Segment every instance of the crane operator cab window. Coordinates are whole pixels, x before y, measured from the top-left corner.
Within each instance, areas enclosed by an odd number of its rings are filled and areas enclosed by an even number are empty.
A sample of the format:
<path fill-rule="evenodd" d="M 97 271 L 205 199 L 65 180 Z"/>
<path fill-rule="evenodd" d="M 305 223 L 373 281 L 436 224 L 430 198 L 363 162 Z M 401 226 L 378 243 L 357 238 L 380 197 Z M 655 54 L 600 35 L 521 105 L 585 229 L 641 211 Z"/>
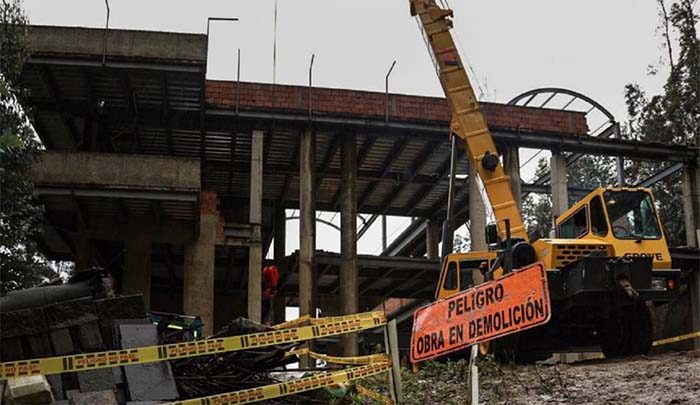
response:
<path fill-rule="evenodd" d="M 572 239 L 578 238 L 586 234 L 588 230 L 588 225 L 587 206 L 584 206 L 571 216 L 559 225 L 559 237 L 563 238 Z"/>
<path fill-rule="evenodd" d="M 600 196 L 596 196 L 591 199 L 590 204 L 590 210 L 591 230 L 595 235 L 602 236 L 606 236 L 608 233 L 608 227 L 605 214 Z"/>
<path fill-rule="evenodd" d="M 657 239 L 661 238 L 661 232 L 657 218 L 655 209 L 651 197 L 648 193 L 641 191 L 629 192 L 631 191 L 608 191 L 604 193 L 605 203 L 614 236 L 619 239 L 632 239 L 636 240 L 651 239 Z"/>

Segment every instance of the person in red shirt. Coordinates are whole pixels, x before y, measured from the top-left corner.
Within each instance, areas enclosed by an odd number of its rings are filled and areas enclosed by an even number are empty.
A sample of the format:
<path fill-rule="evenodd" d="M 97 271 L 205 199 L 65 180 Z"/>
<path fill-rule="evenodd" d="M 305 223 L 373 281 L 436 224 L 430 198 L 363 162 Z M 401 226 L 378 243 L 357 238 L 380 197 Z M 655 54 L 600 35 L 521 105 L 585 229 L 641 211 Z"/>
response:
<path fill-rule="evenodd" d="M 274 318 L 273 301 L 277 293 L 277 287 L 280 277 L 278 268 L 274 265 L 263 267 L 262 276 L 263 283 L 262 304 L 262 319 L 263 323 L 270 325 L 274 324 L 275 320 Z"/>

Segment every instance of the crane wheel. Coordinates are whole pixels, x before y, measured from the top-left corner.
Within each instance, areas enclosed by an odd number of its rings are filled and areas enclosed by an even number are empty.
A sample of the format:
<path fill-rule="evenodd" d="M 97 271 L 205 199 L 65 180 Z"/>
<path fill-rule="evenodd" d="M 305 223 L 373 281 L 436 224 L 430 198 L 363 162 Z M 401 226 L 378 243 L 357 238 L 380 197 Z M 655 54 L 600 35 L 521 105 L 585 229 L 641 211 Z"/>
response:
<path fill-rule="evenodd" d="M 619 316 L 611 318 L 603 331 L 601 345 L 602 350 L 606 358 L 617 358 L 630 355 L 643 354 L 648 354 L 651 348 L 653 340 L 653 331 L 652 312 L 648 305 L 644 303 L 635 303 L 635 305 L 623 308 Z"/>

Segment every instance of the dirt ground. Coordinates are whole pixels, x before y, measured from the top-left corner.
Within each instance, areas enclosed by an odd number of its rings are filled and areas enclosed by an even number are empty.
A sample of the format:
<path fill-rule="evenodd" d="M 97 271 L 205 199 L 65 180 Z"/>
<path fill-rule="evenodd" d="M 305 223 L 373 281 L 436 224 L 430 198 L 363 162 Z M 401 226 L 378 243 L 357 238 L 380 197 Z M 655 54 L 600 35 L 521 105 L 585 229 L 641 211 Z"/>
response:
<path fill-rule="evenodd" d="M 570 364 L 540 365 L 499 365 L 493 362 L 483 362 L 480 367 L 480 403 L 489 404 L 700 404 L 700 351 L 675 352 L 615 360 L 591 360 Z M 467 396 L 467 367 L 464 361 L 453 363 L 429 363 L 416 375 L 408 372 L 404 374 L 404 390 L 409 404 L 464 404 Z"/>

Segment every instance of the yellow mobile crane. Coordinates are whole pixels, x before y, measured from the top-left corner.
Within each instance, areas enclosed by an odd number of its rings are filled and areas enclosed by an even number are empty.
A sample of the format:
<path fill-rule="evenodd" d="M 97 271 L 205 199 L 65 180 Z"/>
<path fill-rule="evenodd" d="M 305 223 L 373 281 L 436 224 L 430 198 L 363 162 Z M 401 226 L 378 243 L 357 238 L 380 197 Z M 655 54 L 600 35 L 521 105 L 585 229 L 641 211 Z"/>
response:
<path fill-rule="evenodd" d="M 649 352 L 653 334 L 650 305 L 671 301 L 677 297 L 680 270 L 671 269 L 670 255 L 650 190 L 645 188 L 598 188 L 577 203 L 556 220 L 556 239 L 531 239 L 527 233 L 518 207 L 492 137 L 450 32 L 452 12 L 449 8 L 438 6 L 434 0 L 409 0 L 412 15 L 417 17 L 427 39 L 441 84 L 452 112 L 452 128 L 482 182 L 497 222 L 486 226 L 490 251 L 449 254 L 444 258 L 435 298 L 442 299 L 458 293 L 483 280 L 496 279 L 515 269 L 540 261 L 545 264 L 553 314 L 548 324 L 480 346 L 482 354 L 492 352 L 499 356 L 517 354 L 520 359 L 535 359 L 555 351 L 599 345 L 607 357 Z"/>

